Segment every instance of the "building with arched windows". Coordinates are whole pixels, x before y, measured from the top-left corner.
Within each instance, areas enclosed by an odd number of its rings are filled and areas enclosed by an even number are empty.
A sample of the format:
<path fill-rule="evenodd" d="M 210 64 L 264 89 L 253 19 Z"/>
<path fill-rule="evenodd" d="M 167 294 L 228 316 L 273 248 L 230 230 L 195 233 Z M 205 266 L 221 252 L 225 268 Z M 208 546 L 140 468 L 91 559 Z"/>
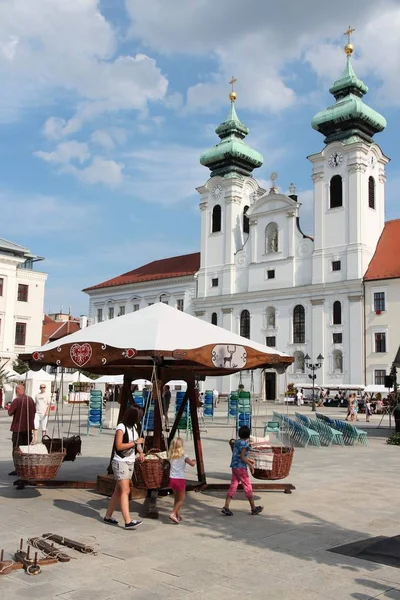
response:
<path fill-rule="evenodd" d="M 346 46 L 346 62 L 343 76 L 329 88 L 335 102 L 312 119 L 312 127 L 324 136 L 323 149 L 307 157 L 311 163 L 314 194 L 314 236 L 307 235 L 300 227 L 301 207 L 293 185 L 285 195 L 276 187 L 276 175 L 271 176 L 271 189 L 265 190 L 254 176 L 254 171 L 263 164 L 263 157 L 245 142 L 249 130 L 239 119 L 235 107 L 236 93 L 231 93 L 228 117 L 215 129 L 220 141 L 201 155 L 200 163 L 210 170 L 210 176 L 197 190 L 200 196 L 201 234 L 200 254 L 157 261 L 85 291 L 90 295 L 90 312 L 92 319 L 106 315 L 113 306 L 121 307 L 126 299 L 126 311 L 157 301 L 166 301 L 175 306 L 180 300 L 182 308 L 207 321 L 293 355 L 296 361 L 289 367 L 288 379 L 293 383 L 309 382 L 306 355 L 314 359 L 321 353 L 325 358 L 316 383 L 324 385 L 374 383 L 366 378 L 367 369 L 365 348 L 363 279 L 385 226 L 384 211 L 385 168 L 388 159 L 374 140 L 374 136 L 385 129 L 386 120 L 363 102 L 368 88 L 355 74 L 351 59 L 352 47 Z M 266 397 L 273 399 L 284 393 L 285 380 L 271 370 L 266 376 Z M 238 377 L 234 375 L 206 384 L 226 393 L 237 387 Z M 260 379 L 256 380 L 256 391 L 260 392 Z"/>

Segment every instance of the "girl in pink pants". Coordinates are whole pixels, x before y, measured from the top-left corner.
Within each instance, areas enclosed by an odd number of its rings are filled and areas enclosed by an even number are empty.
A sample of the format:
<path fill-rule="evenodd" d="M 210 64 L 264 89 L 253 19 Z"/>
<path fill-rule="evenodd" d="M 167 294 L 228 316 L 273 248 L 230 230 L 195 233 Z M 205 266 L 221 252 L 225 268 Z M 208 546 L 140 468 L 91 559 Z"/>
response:
<path fill-rule="evenodd" d="M 226 498 L 225 504 L 221 512 L 226 516 L 232 516 L 233 514 L 229 507 L 232 499 L 235 495 L 240 482 L 242 484 L 246 497 L 250 504 L 251 510 L 251 514 L 256 515 L 262 512 L 263 506 L 256 506 L 254 502 L 252 485 L 249 476 L 247 467 L 249 466 L 252 473 L 254 469 L 253 462 L 247 458 L 250 447 L 249 439 L 250 435 L 250 430 L 248 426 L 243 426 L 238 430 L 239 438 L 234 444 L 231 463 L 232 475 L 230 486 Z"/>

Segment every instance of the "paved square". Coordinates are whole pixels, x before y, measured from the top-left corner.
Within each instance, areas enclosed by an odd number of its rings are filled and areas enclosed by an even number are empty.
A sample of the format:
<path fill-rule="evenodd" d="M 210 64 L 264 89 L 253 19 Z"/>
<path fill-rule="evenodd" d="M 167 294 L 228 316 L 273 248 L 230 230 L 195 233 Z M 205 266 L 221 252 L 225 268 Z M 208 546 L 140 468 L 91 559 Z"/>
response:
<path fill-rule="evenodd" d="M 7 474 L 12 469 L 9 419 L 5 412 L 0 411 L 0 498 L 0 548 L 4 548 L 6 556 L 17 549 L 20 539 L 52 532 L 97 545 L 99 556 L 85 556 L 69 551 L 76 559 L 69 563 L 46 566 L 38 577 L 28 577 L 22 570 L 0 578 L 0 597 L 10 599 L 105 600 L 124 597 L 138 600 L 200 598 L 204 599 L 269 598 L 299 600 L 335 600 L 400 599 L 400 569 L 327 552 L 331 547 L 371 536 L 400 534 L 399 460 L 400 448 L 386 445 L 388 426 L 377 428 L 380 417 L 373 416 L 369 425 L 360 420 L 359 426 L 369 432 L 369 446 L 296 449 L 289 481 L 297 487 L 291 495 L 274 492 L 256 492 L 257 502 L 265 505 L 264 513 L 255 517 L 250 515 L 247 502 L 241 492 L 232 503 L 233 517 L 224 517 L 220 512 L 224 496 L 222 492 L 190 493 L 182 512 L 184 520 L 178 527 L 168 521 L 172 500 L 170 496 L 159 500 L 160 520 L 146 520 L 138 531 L 126 531 L 121 527 L 114 528 L 101 523 L 108 499 L 91 491 L 68 489 L 36 489 L 16 490 Z M 207 433 L 202 434 L 206 470 L 209 481 L 229 482 L 230 449 L 227 442 L 232 436 L 232 424 L 226 423 L 226 404 L 220 404 L 214 422 L 206 421 Z M 92 430 L 89 437 L 83 436 L 83 455 L 61 467 L 59 478 L 93 480 L 97 474 L 104 473 L 110 453 L 113 432 Z M 281 406 L 261 404 L 257 422 L 259 435 L 267 409 L 270 420 L 273 410 L 286 410 Z M 142 501 L 131 503 L 132 515 L 137 516 Z M 188 454 L 193 456 L 192 443 L 189 439 L 185 444 Z M 343 410 L 332 409 L 326 414 L 343 416 Z M 75 420 L 71 432 L 76 433 L 78 424 Z M 187 467 L 187 478 L 196 472 Z M 66 422 L 70 409 L 66 408 Z M 302 408 L 308 415 L 310 408 Z"/>

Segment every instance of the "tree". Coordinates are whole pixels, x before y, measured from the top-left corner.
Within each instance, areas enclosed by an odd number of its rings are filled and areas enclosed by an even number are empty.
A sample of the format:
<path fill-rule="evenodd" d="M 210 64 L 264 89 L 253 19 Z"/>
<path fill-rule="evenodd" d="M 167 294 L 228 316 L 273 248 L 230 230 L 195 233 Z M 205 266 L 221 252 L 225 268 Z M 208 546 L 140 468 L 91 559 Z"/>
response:
<path fill-rule="evenodd" d="M 28 365 L 23 361 L 18 358 L 14 361 L 13 365 L 13 369 L 18 373 L 22 375 L 26 373 L 29 369 Z"/>

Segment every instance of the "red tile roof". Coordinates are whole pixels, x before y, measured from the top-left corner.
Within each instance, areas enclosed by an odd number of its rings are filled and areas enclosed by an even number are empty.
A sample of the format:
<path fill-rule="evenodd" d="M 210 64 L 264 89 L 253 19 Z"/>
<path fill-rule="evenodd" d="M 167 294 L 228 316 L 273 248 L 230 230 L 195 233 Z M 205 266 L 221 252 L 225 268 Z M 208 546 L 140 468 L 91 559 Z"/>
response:
<path fill-rule="evenodd" d="M 80 320 L 72 317 L 67 321 L 55 321 L 46 315 L 45 315 L 43 323 L 42 332 L 42 345 L 43 345 L 51 341 L 54 341 L 60 338 L 80 330 Z"/>
<path fill-rule="evenodd" d="M 200 269 L 200 252 L 168 258 L 151 262 L 136 269 L 123 274 L 99 284 L 86 288 L 82 291 L 86 292 L 92 290 L 111 287 L 166 279 L 193 275 Z"/>
<path fill-rule="evenodd" d="M 385 222 L 385 226 L 379 240 L 373 257 L 364 276 L 364 281 L 369 281 L 394 278 L 400 277 L 400 219 Z"/>

